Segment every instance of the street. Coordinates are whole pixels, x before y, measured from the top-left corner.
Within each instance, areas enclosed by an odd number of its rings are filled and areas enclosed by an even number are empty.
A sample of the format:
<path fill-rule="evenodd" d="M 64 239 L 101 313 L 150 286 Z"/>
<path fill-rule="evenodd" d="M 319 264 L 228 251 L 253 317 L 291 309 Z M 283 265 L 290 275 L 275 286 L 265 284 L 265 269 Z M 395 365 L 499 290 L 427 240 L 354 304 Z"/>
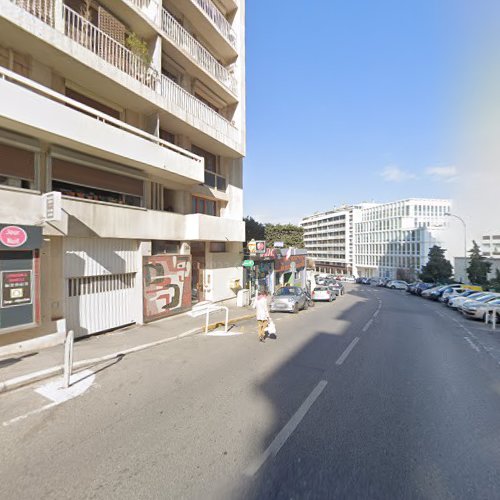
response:
<path fill-rule="evenodd" d="M 30 387 L 0 396 L 1 446 L 0 453 L 0 499 L 83 498 L 113 499 L 162 498 L 433 498 L 499 498 L 500 482 L 500 333 L 489 332 L 483 324 L 469 321 L 442 306 L 399 291 L 352 284 L 345 296 L 294 315 L 274 314 L 279 337 L 259 344 L 254 320 L 235 327 L 244 334 L 224 338 L 199 335 L 154 348 L 97 367 L 93 385 L 81 396 L 39 413 L 33 412 L 48 402 Z"/>

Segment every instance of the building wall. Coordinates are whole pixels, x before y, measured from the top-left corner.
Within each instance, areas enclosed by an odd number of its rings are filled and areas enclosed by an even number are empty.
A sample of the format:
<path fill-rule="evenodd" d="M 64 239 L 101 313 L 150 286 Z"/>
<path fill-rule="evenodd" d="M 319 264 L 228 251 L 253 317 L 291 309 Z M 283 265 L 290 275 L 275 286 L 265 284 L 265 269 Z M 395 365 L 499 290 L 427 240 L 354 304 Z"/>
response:
<path fill-rule="evenodd" d="M 466 269 L 469 265 L 469 260 L 462 257 L 455 257 L 454 262 L 454 278 L 458 281 L 462 282 L 466 284 L 471 284 L 468 278 Z M 491 265 L 491 269 L 488 275 L 489 280 L 496 278 L 496 270 L 500 271 L 500 258 L 487 258 L 487 260 Z"/>
<path fill-rule="evenodd" d="M 125 48 L 117 46 L 112 59 L 104 50 L 94 50 L 65 31 L 61 3 L 57 2 L 54 18 L 44 18 L 41 9 L 28 13 L 32 3 L 0 0 L 0 70 L 10 78 L 0 78 L 0 90 L 5 106 L 0 107 L 0 142 L 35 152 L 34 173 L 29 188 L 6 186 L 2 175 L 8 166 L 0 157 L 0 223 L 43 226 L 44 240 L 40 257 L 41 276 L 41 321 L 37 328 L 0 335 L 0 346 L 27 340 L 56 331 L 56 322 L 68 314 L 68 277 L 64 274 L 68 261 L 67 240 L 84 237 L 89 243 L 85 260 L 94 258 L 104 263 L 117 256 L 112 243 L 123 240 L 134 243 L 135 280 L 133 320 L 142 323 L 142 259 L 150 255 L 152 239 L 176 242 L 185 250 L 193 240 L 206 242 L 207 299 L 217 301 L 234 297 L 236 289 L 232 285 L 242 278 L 243 204 L 243 158 L 246 138 L 245 65 L 245 1 L 238 0 L 235 12 L 224 12 L 236 42 L 231 41 L 196 11 L 209 3 L 164 2 L 163 8 L 174 11 L 179 22 L 174 31 L 182 38 L 174 39 L 171 32 L 163 32 L 157 13 L 162 5 L 131 0 L 102 6 L 127 32 L 132 25 L 147 44 L 152 60 L 150 69 L 139 63 L 130 70 L 120 58 Z M 62 196 L 62 215 L 59 221 L 44 222 L 44 193 L 54 190 L 56 168 L 54 158 L 65 158 L 68 177 L 77 188 Z M 134 203 L 125 191 L 116 202 L 102 202 L 101 184 L 112 175 L 123 185 L 143 186 Z M 85 276 L 86 281 L 78 282 L 79 290 L 95 292 L 106 281 L 94 276 Z M 206 160 L 191 151 L 195 145 L 216 157 L 216 171 L 211 173 Z M 216 204 L 215 214 L 193 212 L 193 195 L 204 200 L 205 208 Z M 211 242 L 226 242 L 226 253 L 211 253 L 209 249 Z M 225 180 L 225 188 L 209 185 L 207 172 Z M 77 174 L 76 164 L 94 169 L 91 175 Z M 226 72 L 237 84 L 231 89 L 220 75 Z M 104 265 L 97 275 L 121 275 Z M 169 71 L 177 72 L 176 81 L 170 80 Z M 90 189 L 96 199 L 84 199 Z M 89 32 L 104 27 L 88 25 Z M 192 45 L 197 47 L 194 52 L 187 52 Z M 203 51 L 210 56 L 198 58 Z"/>

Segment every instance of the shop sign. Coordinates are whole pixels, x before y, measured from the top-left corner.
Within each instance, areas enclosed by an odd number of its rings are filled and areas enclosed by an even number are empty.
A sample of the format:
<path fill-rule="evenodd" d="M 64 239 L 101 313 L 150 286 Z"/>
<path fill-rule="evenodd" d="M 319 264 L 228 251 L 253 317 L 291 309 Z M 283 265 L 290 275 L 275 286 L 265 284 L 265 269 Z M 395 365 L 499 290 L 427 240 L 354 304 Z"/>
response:
<path fill-rule="evenodd" d="M 256 254 L 261 255 L 265 253 L 266 249 L 266 242 L 264 241 L 257 241 L 255 242 L 256 246 Z"/>
<path fill-rule="evenodd" d="M 253 260 L 244 260 L 242 265 L 244 266 L 242 267 L 253 267 L 255 263 Z"/>
<path fill-rule="evenodd" d="M 7 226 L 0 230 L 0 242 L 4 245 L 10 248 L 16 248 L 22 246 L 27 240 L 27 235 L 26 231 L 22 228 L 18 226 Z"/>
<path fill-rule="evenodd" d="M 284 248 L 284 242 L 274 242 L 274 248 Z"/>
<path fill-rule="evenodd" d="M 256 253 L 256 241 L 253 239 L 247 243 L 247 247 L 250 254 L 251 255 L 255 255 Z"/>
<path fill-rule="evenodd" d="M 43 240 L 42 233 L 42 228 L 39 226 L 19 225 L 7 224 L 0 224 L 0 250 L 4 249 L 27 250 L 32 250 L 41 248 Z"/>
<path fill-rule="evenodd" d="M 43 194 L 42 197 L 44 204 L 44 220 L 48 222 L 54 222 L 62 220 L 62 196 L 61 192 L 55 191 Z"/>
<path fill-rule="evenodd" d="M 32 303 L 32 289 L 31 285 L 32 279 L 32 270 L 16 270 L 14 271 L 2 271 L 1 276 L 1 307 L 3 308 L 21 305 L 27 305 Z"/>

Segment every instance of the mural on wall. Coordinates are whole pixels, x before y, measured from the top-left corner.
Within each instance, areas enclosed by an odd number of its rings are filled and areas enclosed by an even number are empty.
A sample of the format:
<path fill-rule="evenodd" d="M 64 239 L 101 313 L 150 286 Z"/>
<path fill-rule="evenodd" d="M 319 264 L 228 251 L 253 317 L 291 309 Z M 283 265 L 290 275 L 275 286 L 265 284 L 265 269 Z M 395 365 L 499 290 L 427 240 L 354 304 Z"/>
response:
<path fill-rule="evenodd" d="M 192 276 L 191 257 L 184 255 L 158 255 L 145 257 L 143 261 L 144 289 L 144 318 L 146 322 L 166 317 L 183 312 L 191 307 L 191 280 Z"/>

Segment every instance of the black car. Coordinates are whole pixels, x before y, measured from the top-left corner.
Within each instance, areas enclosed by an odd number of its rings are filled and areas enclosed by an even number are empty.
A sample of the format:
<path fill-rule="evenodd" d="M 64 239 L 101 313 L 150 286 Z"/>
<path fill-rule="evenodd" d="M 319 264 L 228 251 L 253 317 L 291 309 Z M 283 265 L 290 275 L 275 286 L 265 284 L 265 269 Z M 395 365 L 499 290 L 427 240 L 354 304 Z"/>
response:
<path fill-rule="evenodd" d="M 421 296 L 421 295 L 423 291 L 436 286 L 435 284 L 431 283 L 419 283 L 415 288 L 415 294 Z"/>

